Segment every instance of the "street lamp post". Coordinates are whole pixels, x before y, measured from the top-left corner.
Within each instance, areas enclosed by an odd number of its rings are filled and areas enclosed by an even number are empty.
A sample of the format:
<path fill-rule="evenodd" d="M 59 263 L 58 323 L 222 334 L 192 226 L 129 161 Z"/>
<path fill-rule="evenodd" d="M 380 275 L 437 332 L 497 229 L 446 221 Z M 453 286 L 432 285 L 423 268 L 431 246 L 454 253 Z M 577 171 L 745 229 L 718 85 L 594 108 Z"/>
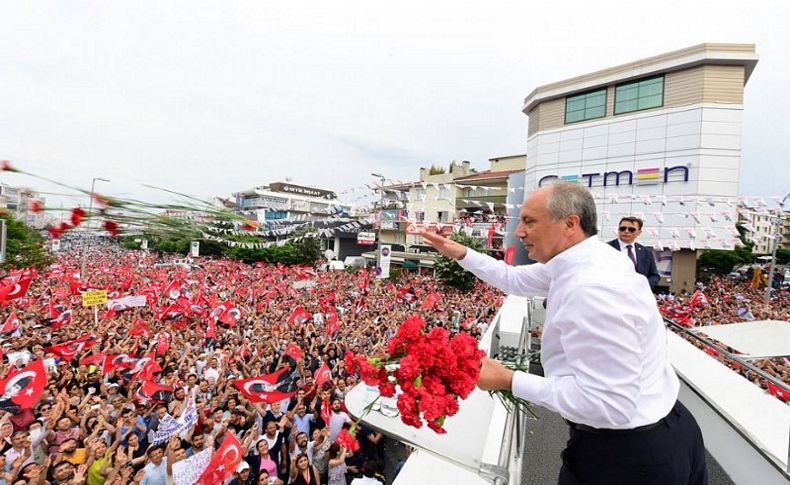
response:
<path fill-rule="evenodd" d="M 94 197 L 95 183 L 97 181 L 110 182 L 110 180 L 104 178 L 98 177 L 94 177 L 92 180 L 89 205 L 88 217 L 93 217 L 92 210 L 92 205 Z M 85 276 L 87 257 L 87 245 L 83 235 L 82 261 L 81 265 L 80 280 L 85 281 Z M 86 223 L 86 231 L 88 225 Z"/>
<path fill-rule="evenodd" d="M 772 255 L 768 277 L 768 278 L 764 294 L 764 304 L 769 304 L 771 288 L 772 290 L 773 277 L 776 264 L 776 254 L 779 243 L 781 239 L 781 230 L 784 217 L 784 204 L 790 196 L 789 192 L 779 204 L 779 214 L 774 221 L 776 225 L 773 242 Z"/>
<path fill-rule="evenodd" d="M 381 184 L 379 188 L 380 192 L 380 199 L 378 219 L 377 240 L 377 269 L 381 267 L 381 231 L 383 211 L 384 191 L 385 176 L 377 173 L 371 173 L 371 177 L 372 176 L 379 178 Z"/>

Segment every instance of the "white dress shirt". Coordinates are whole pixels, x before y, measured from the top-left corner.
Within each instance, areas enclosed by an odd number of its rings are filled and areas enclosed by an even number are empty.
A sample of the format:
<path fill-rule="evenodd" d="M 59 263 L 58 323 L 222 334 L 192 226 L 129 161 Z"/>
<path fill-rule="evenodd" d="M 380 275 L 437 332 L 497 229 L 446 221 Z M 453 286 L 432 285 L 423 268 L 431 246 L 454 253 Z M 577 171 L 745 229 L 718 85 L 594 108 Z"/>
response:
<path fill-rule="evenodd" d="M 680 384 L 666 356 L 666 330 L 647 280 L 634 271 L 632 262 L 595 237 L 591 237 L 552 258 L 548 263 L 513 267 L 470 249 L 459 265 L 507 293 L 522 296 L 548 296 L 546 318 L 543 329 L 541 358 L 546 377 L 519 372 L 514 375 L 512 389 L 513 394 L 557 412 L 567 420 L 597 428 L 629 429 L 654 423 L 667 415 L 677 399 Z"/>

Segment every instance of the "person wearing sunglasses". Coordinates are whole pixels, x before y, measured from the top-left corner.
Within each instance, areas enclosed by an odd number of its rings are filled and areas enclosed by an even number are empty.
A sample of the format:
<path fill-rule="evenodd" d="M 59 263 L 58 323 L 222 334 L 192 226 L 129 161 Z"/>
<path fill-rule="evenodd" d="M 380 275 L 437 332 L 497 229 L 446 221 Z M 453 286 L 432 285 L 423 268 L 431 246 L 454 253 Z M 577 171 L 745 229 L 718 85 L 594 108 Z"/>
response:
<path fill-rule="evenodd" d="M 623 217 L 620 221 L 618 227 L 618 238 L 608 242 L 612 247 L 620 251 L 630 259 L 634 265 L 637 273 L 641 274 L 647 278 L 650 285 L 651 289 L 655 289 L 659 282 L 660 278 L 652 251 L 644 246 L 635 241 L 641 234 L 643 225 L 643 221 L 636 217 Z"/>

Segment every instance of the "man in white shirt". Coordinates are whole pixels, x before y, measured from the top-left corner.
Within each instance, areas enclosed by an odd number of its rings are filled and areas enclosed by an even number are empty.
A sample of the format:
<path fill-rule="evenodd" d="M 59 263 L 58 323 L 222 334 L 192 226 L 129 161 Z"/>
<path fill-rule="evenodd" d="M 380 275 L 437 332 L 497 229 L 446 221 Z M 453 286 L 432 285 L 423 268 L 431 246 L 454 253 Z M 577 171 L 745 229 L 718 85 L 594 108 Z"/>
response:
<path fill-rule="evenodd" d="M 666 331 L 647 280 L 635 271 L 631 261 L 595 237 L 597 216 L 594 200 L 586 188 L 561 182 L 534 192 L 526 199 L 520 213 L 520 223 L 515 233 L 537 264 L 513 267 L 432 233 L 421 235 L 441 253 L 457 260 L 461 266 L 510 295 L 548 297 L 541 358 L 546 377 L 511 371 L 491 359 L 484 359 L 478 385 L 483 390 L 511 390 L 515 395 L 559 413 L 570 424 L 570 439 L 564 452 L 559 484 L 595 483 L 640 484 L 707 484 L 704 449 L 701 433 L 692 415 L 677 401 L 679 382 L 666 357 Z"/>

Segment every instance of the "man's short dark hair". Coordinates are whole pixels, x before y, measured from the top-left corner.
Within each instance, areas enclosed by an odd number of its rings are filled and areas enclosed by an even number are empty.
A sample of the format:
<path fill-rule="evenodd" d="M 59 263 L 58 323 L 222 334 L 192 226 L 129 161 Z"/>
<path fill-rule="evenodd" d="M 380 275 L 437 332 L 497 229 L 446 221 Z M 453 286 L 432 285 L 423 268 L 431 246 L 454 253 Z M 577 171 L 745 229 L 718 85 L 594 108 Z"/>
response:
<path fill-rule="evenodd" d="M 624 222 L 628 222 L 633 223 L 637 225 L 639 230 L 641 230 L 643 226 L 643 220 L 639 218 L 631 216 L 627 216 L 629 217 L 622 217 L 618 224 L 622 224 Z"/>

